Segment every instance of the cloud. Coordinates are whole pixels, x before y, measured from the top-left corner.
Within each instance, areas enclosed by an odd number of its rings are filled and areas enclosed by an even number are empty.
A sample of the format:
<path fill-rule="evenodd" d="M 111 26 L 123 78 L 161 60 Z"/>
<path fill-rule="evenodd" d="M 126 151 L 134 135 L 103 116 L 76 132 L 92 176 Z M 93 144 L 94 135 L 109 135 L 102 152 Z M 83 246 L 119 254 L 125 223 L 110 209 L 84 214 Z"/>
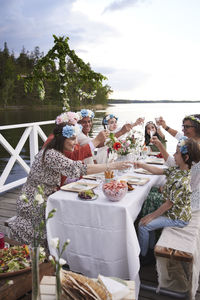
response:
<path fill-rule="evenodd" d="M 87 16 L 84 13 L 73 11 L 73 6 L 75 0 L 42 0 L 12 0 L 6 1 L 0 0 L 2 4 L 0 14 L 0 48 L 2 48 L 4 42 L 7 42 L 9 50 L 13 50 L 16 56 L 18 56 L 23 46 L 30 51 L 31 51 L 37 46 L 46 53 L 53 45 L 53 34 L 60 36 L 67 36 L 70 38 L 69 42 L 70 48 L 75 49 L 77 48 L 83 52 L 94 44 L 105 42 L 106 37 L 109 37 L 118 34 L 117 30 L 107 24 L 92 20 Z"/>
<path fill-rule="evenodd" d="M 108 11 L 112 11 L 124 9 L 135 5 L 136 3 L 140 1 L 141 0 L 123 0 L 119 1 L 115 1 L 113 2 L 108 6 L 104 9 L 103 13 L 107 12 Z"/>

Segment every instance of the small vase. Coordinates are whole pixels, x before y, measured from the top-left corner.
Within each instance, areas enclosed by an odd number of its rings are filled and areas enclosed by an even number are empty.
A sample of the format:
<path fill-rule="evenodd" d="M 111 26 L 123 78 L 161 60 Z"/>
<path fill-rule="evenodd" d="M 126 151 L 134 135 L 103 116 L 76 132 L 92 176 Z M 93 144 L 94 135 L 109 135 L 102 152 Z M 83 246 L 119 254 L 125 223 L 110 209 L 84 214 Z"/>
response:
<path fill-rule="evenodd" d="M 59 263 L 57 261 L 56 266 L 56 300 L 61 300 L 61 292 L 62 294 L 61 286 L 60 273 L 61 267 Z"/>
<path fill-rule="evenodd" d="M 40 248 L 38 247 L 33 247 L 29 249 L 30 253 L 32 268 L 32 300 L 39 300 L 41 299 L 40 294 L 40 286 L 39 269 L 39 258 Z"/>

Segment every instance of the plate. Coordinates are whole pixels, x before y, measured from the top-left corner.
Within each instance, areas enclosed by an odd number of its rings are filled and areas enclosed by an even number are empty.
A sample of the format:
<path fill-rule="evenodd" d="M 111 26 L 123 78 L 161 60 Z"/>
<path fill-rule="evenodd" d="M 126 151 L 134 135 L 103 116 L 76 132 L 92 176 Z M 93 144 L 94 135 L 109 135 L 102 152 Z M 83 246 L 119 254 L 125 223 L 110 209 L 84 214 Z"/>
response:
<path fill-rule="evenodd" d="M 157 164 L 161 165 L 164 164 L 164 159 L 162 158 L 152 157 L 150 157 L 146 159 L 145 162 L 145 163 L 150 164 Z"/>
<path fill-rule="evenodd" d="M 135 177 L 136 176 L 126 175 L 124 176 L 123 176 L 119 179 L 122 180 L 120 179 L 126 180 L 129 184 L 138 185 L 142 185 L 146 184 L 149 180 L 149 178 Z"/>
<path fill-rule="evenodd" d="M 0 278 L 4 278 L 9 277 L 20 275 L 29 271 L 31 271 L 31 267 L 28 267 L 17 271 L 2 273 L 0 273 Z"/>
<path fill-rule="evenodd" d="M 102 173 L 96 173 L 98 174 L 84 175 L 83 177 L 84 179 L 93 180 L 102 179 L 100 178 L 104 177 L 104 174 Z"/>
<path fill-rule="evenodd" d="M 152 152 L 148 152 L 148 156 L 158 156 L 156 155 L 160 154 L 160 152 L 156 152 L 150 151 Z"/>
<path fill-rule="evenodd" d="M 84 191 L 89 189 L 93 189 L 99 185 L 95 183 L 95 184 L 85 182 L 77 181 L 75 182 L 73 182 L 69 184 L 65 185 L 61 187 L 61 190 L 66 191 L 79 192 Z"/>
<path fill-rule="evenodd" d="M 98 197 L 98 196 L 96 193 L 92 198 L 88 199 L 80 198 L 78 195 L 78 199 L 84 201 L 92 201 L 97 199 Z"/>
<path fill-rule="evenodd" d="M 136 173 L 148 175 L 154 175 L 152 173 L 148 171 L 141 168 L 137 168 L 139 169 L 134 169 L 135 174 Z"/>

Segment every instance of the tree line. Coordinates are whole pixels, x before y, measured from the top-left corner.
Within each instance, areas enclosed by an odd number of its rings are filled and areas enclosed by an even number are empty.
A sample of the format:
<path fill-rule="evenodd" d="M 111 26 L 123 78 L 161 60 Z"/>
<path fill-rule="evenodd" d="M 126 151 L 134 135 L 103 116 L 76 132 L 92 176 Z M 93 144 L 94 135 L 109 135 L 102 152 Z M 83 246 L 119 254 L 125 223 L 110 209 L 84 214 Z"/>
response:
<path fill-rule="evenodd" d="M 52 76 L 48 76 L 48 80 L 44 80 L 45 92 L 45 99 L 42 101 L 38 94 L 38 87 L 34 86 L 31 92 L 28 93 L 25 91 L 23 77 L 30 76 L 38 62 L 44 57 L 44 53 L 40 51 L 38 46 L 31 52 L 28 51 L 23 47 L 18 57 L 15 57 L 14 53 L 9 51 L 6 41 L 4 44 L 4 50 L 0 49 L 0 107 L 15 106 L 51 105 L 63 106 L 60 91 L 60 81 L 53 76 L 57 71 L 56 64 L 52 64 L 47 72 L 52 73 Z M 109 97 L 112 91 L 109 85 L 99 84 L 97 88 L 95 88 L 96 92 L 91 98 L 87 96 L 93 88 L 90 84 L 86 83 L 82 90 L 81 94 L 77 92 L 77 82 L 73 80 L 67 83 L 68 87 L 69 102 L 70 108 L 76 108 L 80 106 L 93 105 L 99 104 L 106 105 Z M 74 73 L 78 75 L 79 70 L 70 58 L 65 62 L 65 67 L 69 76 L 74 77 Z"/>

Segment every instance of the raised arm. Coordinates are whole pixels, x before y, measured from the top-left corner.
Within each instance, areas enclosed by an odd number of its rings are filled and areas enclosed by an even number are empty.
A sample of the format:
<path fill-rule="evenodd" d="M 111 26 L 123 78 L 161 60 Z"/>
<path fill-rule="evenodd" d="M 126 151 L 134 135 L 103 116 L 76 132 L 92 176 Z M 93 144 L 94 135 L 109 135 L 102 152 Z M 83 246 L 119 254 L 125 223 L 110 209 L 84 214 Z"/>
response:
<path fill-rule="evenodd" d="M 178 131 L 173 129 L 168 126 L 167 125 L 165 121 L 162 117 L 160 117 L 159 124 L 160 125 L 164 128 L 162 129 L 164 129 L 170 134 L 174 137 L 175 137 L 178 132 Z"/>
<path fill-rule="evenodd" d="M 106 164 L 88 164 L 87 167 L 87 172 L 88 176 L 90 174 L 100 173 L 105 171 L 109 169 L 110 170 L 123 170 L 129 168 L 130 168 L 131 162 L 127 161 L 123 161 L 125 162 L 114 162 Z"/>
<path fill-rule="evenodd" d="M 142 168 L 152 173 L 152 174 L 159 175 L 163 175 L 164 172 L 162 168 L 160 168 L 153 166 L 140 162 L 134 162 L 134 167 L 137 168 Z"/>
<path fill-rule="evenodd" d="M 115 137 L 118 138 L 122 135 L 123 135 L 128 132 L 134 127 L 143 123 L 143 119 L 142 118 L 138 118 L 134 123 L 126 124 L 125 123 L 119 131 L 115 133 Z"/>
<path fill-rule="evenodd" d="M 168 152 L 166 150 L 161 142 L 158 138 L 157 136 L 153 136 L 151 140 L 152 143 L 158 148 L 162 155 L 165 161 L 167 161 L 167 160 L 169 156 Z"/>

